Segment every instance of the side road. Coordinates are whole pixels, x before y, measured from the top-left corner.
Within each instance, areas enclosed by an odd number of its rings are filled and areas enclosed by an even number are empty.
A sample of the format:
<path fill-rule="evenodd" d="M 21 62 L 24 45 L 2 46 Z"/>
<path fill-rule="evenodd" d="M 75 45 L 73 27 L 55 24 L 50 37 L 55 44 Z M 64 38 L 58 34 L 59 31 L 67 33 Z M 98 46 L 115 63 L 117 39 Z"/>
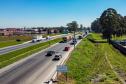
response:
<path fill-rule="evenodd" d="M 8 53 L 19 49 L 25 48 L 30 46 L 35 45 L 40 43 L 50 41 L 48 40 L 42 40 L 42 41 L 34 43 L 31 43 L 31 41 L 25 42 L 22 44 L 15 45 L 13 46 L 9 46 L 4 48 L 0 48 L 0 55 Z M 62 34 L 60 35 L 52 36 L 50 40 L 54 40 L 54 39 L 62 37 L 68 35 L 66 34 Z"/>

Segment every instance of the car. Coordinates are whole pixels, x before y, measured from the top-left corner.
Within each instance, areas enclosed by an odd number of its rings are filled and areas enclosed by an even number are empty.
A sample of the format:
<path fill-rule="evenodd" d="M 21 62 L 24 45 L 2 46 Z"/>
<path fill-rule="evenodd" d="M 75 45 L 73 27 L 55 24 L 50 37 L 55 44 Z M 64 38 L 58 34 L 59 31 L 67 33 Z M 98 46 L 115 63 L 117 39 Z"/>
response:
<path fill-rule="evenodd" d="M 74 45 L 76 44 L 76 42 L 72 42 L 69 44 Z"/>
<path fill-rule="evenodd" d="M 68 43 L 64 41 L 63 41 L 58 42 L 61 43 Z"/>
<path fill-rule="evenodd" d="M 83 37 L 82 36 L 78 36 L 78 39 L 82 39 Z"/>
<path fill-rule="evenodd" d="M 69 51 L 70 49 L 70 47 L 68 46 L 64 48 L 64 51 Z"/>
<path fill-rule="evenodd" d="M 46 55 L 47 56 L 53 56 L 55 53 L 55 51 L 48 51 Z"/>
<path fill-rule="evenodd" d="M 73 41 L 69 44 L 74 45 L 78 42 L 77 41 L 76 38 L 75 40 L 74 38 Z"/>
<path fill-rule="evenodd" d="M 62 57 L 62 55 L 58 53 L 59 54 L 55 54 L 54 58 L 51 60 L 55 61 L 60 60 Z"/>

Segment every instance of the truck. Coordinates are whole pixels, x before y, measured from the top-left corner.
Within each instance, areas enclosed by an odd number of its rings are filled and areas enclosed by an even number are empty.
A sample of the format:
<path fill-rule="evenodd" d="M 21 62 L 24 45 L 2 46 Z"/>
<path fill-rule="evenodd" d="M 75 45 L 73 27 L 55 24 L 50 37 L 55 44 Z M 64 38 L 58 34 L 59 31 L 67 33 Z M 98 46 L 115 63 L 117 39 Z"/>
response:
<path fill-rule="evenodd" d="M 78 39 L 82 39 L 83 37 L 84 36 L 80 35 L 79 34 Z"/>
<path fill-rule="evenodd" d="M 63 40 L 63 42 L 67 42 L 71 40 L 72 38 L 72 36 L 66 36 L 62 38 Z"/>
<path fill-rule="evenodd" d="M 38 42 L 46 38 L 41 37 L 43 36 L 41 35 L 34 35 L 32 41 L 33 42 Z"/>

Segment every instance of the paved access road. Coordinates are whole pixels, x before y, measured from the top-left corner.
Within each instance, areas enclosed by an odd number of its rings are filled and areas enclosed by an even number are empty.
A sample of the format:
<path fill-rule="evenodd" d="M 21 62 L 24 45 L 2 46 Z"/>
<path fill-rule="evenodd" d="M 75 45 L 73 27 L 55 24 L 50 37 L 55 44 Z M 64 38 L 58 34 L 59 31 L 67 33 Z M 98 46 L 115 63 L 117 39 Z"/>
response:
<path fill-rule="evenodd" d="M 65 46 L 71 46 L 70 43 L 60 43 L 56 44 L 57 45 L 51 47 L 46 51 L 44 51 L 36 55 L 29 59 L 28 59 L 22 63 L 17 65 L 6 71 L 0 74 L 0 84 L 42 84 L 42 79 L 44 79 L 48 73 L 52 73 L 50 71 L 53 67 L 54 69 L 54 65 L 56 67 L 57 62 L 60 62 L 58 61 L 52 61 L 52 60 L 54 56 L 48 57 L 45 56 L 47 52 L 47 51 L 52 50 L 57 51 L 55 52 L 60 52 L 64 57 L 64 54 L 67 52 L 63 51 L 63 50 Z"/>
<path fill-rule="evenodd" d="M 12 51 L 24 48 L 37 44 L 48 41 L 49 40 L 41 40 L 43 41 L 33 43 L 31 42 L 23 44 L 11 46 L 12 47 L 8 47 L 0 49 L 0 55 L 3 54 L 5 54 Z M 66 36 L 66 34 L 62 35 L 59 35 L 55 37 L 52 37 L 51 40 L 56 38 Z"/>

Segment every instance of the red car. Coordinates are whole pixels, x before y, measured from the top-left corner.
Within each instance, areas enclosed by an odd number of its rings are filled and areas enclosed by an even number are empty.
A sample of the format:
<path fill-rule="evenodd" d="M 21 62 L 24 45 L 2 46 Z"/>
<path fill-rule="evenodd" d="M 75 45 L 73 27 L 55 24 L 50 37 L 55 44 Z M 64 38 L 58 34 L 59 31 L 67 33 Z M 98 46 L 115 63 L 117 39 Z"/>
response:
<path fill-rule="evenodd" d="M 64 51 L 69 51 L 70 47 L 66 47 L 65 46 Z"/>

